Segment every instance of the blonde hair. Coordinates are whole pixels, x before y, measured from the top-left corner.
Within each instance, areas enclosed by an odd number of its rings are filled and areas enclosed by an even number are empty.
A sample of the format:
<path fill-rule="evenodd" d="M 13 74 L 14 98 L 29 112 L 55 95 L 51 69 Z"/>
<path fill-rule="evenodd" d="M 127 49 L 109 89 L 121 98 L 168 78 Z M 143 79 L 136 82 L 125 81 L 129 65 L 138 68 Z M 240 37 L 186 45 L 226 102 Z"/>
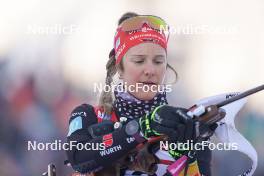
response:
<path fill-rule="evenodd" d="M 103 91 L 100 96 L 99 102 L 99 106 L 103 108 L 104 113 L 107 113 L 105 114 L 110 115 L 112 111 L 112 109 L 113 99 L 111 91 Z M 113 78 L 117 71 L 115 64 L 115 55 L 113 54 L 114 55 L 110 55 L 108 62 L 107 60 L 106 68 L 107 72 L 105 82 L 105 84 L 111 87 L 112 87 Z"/>

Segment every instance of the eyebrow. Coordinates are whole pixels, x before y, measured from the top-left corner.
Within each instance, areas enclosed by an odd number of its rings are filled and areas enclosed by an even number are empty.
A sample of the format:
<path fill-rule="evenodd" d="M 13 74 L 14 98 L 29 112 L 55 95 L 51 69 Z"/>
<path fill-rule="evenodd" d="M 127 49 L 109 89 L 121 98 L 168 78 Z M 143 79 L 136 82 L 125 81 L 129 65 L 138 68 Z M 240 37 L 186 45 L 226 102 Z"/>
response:
<path fill-rule="evenodd" d="M 132 56 L 143 57 L 147 55 L 145 55 L 130 55 Z"/>
<path fill-rule="evenodd" d="M 165 57 L 166 56 L 161 54 L 159 55 L 155 55 L 155 58 L 161 57 Z"/>
<path fill-rule="evenodd" d="M 147 55 L 135 54 L 136 55 L 131 55 L 130 59 L 133 59 L 131 60 L 138 58 L 138 59 L 142 59 L 146 58 Z M 158 60 L 162 59 L 163 61 L 165 59 L 165 55 L 159 54 L 157 55 L 155 55 L 153 59 Z"/>
<path fill-rule="evenodd" d="M 131 56 L 144 57 L 147 55 L 141 55 L 135 54 L 137 55 L 131 55 Z M 155 59 L 157 57 L 165 57 L 165 56 L 161 54 L 159 55 L 155 55 Z"/>

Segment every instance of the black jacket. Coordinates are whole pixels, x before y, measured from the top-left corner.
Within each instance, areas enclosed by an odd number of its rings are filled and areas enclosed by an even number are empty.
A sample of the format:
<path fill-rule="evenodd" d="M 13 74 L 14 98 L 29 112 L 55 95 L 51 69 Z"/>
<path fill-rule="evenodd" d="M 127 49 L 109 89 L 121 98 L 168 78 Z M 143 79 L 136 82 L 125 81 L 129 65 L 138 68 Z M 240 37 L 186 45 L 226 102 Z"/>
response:
<path fill-rule="evenodd" d="M 96 151 L 94 146 L 99 146 L 100 143 L 105 142 L 104 136 L 94 137 L 88 129 L 93 125 L 98 123 L 98 118 L 96 114 L 93 106 L 86 104 L 82 104 L 74 109 L 71 114 L 69 122 L 69 132 L 67 138 L 68 143 L 73 142 L 76 144 L 79 143 L 85 144 L 89 143 L 90 149 L 93 143 L 93 150 L 81 149 L 83 150 L 77 150 L 77 147 L 73 147 L 72 150 L 68 150 L 66 151 L 68 159 L 71 164 L 73 169 L 81 173 L 94 172 L 110 166 L 111 164 L 116 162 L 120 158 L 136 147 L 140 143 L 136 140 L 132 141 L 128 141 L 127 138 L 132 137 L 127 135 L 124 128 L 122 128 L 118 131 L 114 131 L 108 135 L 108 145 L 110 145 L 104 153 L 98 147 Z M 201 174 L 211 176 L 211 166 L 210 166 L 212 155 L 210 150 L 207 148 L 203 152 L 202 150 L 197 153 L 198 164 Z"/>

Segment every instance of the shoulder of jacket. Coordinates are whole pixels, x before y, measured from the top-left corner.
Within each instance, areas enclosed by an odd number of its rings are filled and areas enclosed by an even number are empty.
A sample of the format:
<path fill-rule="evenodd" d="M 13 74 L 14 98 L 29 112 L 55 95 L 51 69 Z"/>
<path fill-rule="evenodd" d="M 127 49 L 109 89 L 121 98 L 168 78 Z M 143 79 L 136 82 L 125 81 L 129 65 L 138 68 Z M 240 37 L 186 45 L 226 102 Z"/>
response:
<path fill-rule="evenodd" d="M 91 122 L 92 124 L 96 122 L 97 121 L 97 117 L 95 113 L 94 108 L 92 105 L 88 104 L 82 104 L 78 106 L 73 109 L 70 115 L 70 118 L 69 123 L 74 119 L 78 117 L 80 117 L 86 120 L 83 121 L 89 121 L 89 125 Z"/>
<path fill-rule="evenodd" d="M 112 115 L 107 115 L 104 111 L 102 107 L 98 106 L 93 106 L 89 104 L 82 104 L 76 107 L 75 107 L 70 116 L 70 121 L 79 116 L 81 116 L 85 118 L 89 119 L 89 124 L 99 123 L 103 121 L 104 120 L 109 120 L 114 122 L 118 121 L 118 117 L 115 111 L 113 110 L 111 114 Z"/>

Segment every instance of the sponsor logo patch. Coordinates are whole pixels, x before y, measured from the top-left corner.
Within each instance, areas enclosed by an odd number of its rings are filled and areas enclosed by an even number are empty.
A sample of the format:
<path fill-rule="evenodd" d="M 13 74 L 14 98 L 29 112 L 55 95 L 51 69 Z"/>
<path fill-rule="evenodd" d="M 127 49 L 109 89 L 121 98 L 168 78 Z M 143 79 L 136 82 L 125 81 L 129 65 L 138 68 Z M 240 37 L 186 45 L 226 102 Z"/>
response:
<path fill-rule="evenodd" d="M 122 150 L 122 149 L 121 145 L 116 145 L 118 146 L 115 146 L 111 148 L 107 149 L 103 151 L 100 151 L 100 155 L 103 156 L 109 155 L 115 152 Z"/>
<path fill-rule="evenodd" d="M 130 137 L 125 139 L 128 141 L 126 142 L 131 143 L 135 141 L 135 138 L 134 137 Z"/>
<path fill-rule="evenodd" d="M 104 135 L 103 138 L 103 142 L 105 147 L 111 147 L 113 143 L 113 141 L 112 134 L 106 134 L 108 135 Z"/>

